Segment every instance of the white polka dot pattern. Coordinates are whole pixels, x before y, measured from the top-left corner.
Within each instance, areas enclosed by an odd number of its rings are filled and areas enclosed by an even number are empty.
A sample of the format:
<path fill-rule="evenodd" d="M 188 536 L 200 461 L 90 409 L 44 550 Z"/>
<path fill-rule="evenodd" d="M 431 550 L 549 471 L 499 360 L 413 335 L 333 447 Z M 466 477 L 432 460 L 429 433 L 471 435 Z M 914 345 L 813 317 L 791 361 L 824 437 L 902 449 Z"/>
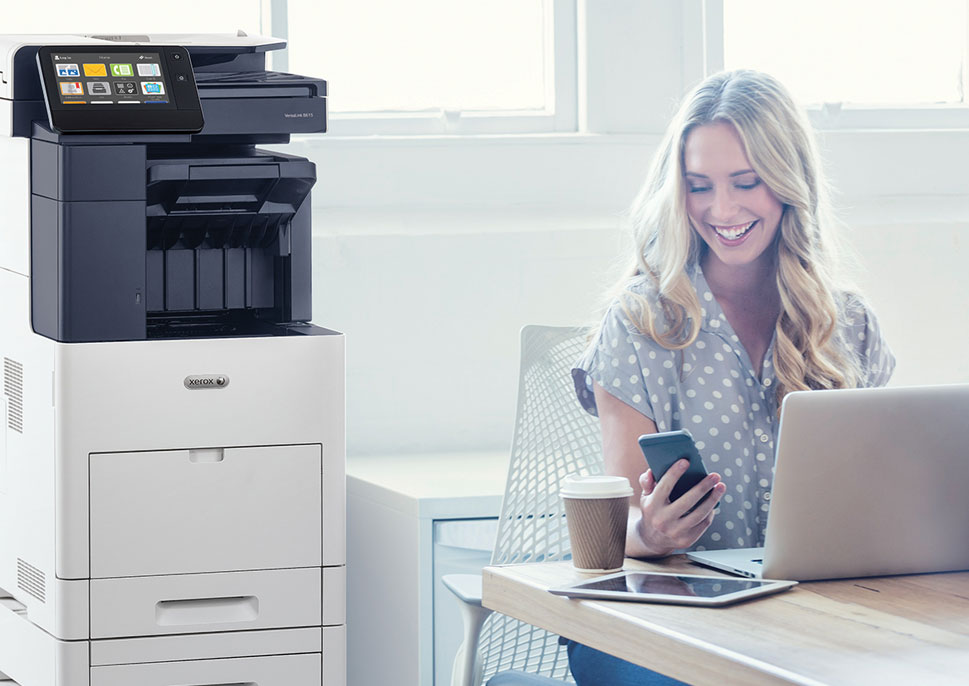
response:
<path fill-rule="evenodd" d="M 687 428 L 697 440 L 697 446 L 709 470 L 719 472 L 728 488 L 713 523 L 694 547 L 712 549 L 763 545 L 773 473 L 777 404 L 774 389 L 776 379 L 771 361 L 774 344 L 771 340 L 759 375 L 698 268 L 691 275 L 705 312 L 698 339 L 683 351 L 669 351 L 638 331 L 616 302 L 606 314 L 600 338 L 592 343 L 572 371 L 578 398 L 587 411 L 596 415 L 592 381 L 655 422 L 660 432 Z M 882 339 L 875 317 L 857 297 L 846 297 L 841 335 L 857 356 L 863 373 L 862 386 L 884 386 L 894 369 L 894 357 Z M 656 297 L 651 285 L 643 278 L 632 290 L 654 301 Z M 734 521 L 742 521 L 743 527 L 735 527 Z"/>

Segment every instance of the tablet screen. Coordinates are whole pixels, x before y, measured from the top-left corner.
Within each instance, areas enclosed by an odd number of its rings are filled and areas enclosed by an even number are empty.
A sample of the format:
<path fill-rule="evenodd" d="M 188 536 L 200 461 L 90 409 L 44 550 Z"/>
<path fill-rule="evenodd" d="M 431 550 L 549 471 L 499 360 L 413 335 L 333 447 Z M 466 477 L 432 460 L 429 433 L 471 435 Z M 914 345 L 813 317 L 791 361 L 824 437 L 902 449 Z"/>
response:
<path fill-rule="evenodd" d="M 627 572 L 623 575 L 596 580 L 576 585 L 577 589 L 615 592 L 620 593 L 654 594 L 710 598 L 714 598 L 733 593 L 763 587 L 767 582 L 752 579 L 708 578 L 694 576 L 655 574 L 639 572 Z"/>

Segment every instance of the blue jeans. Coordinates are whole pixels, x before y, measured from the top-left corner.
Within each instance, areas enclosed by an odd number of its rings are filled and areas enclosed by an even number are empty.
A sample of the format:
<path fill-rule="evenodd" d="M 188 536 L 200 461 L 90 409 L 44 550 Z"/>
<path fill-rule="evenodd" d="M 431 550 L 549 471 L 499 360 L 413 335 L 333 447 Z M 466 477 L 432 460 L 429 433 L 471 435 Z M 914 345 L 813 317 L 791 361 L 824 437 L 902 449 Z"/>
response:
<path fill-rule="evenodd" d="M 669 686 L 684 685 L 681 682 L 648 669 L 617 658 L 570 640 L 567 647 L 570 669 L 577 686 Z"/>

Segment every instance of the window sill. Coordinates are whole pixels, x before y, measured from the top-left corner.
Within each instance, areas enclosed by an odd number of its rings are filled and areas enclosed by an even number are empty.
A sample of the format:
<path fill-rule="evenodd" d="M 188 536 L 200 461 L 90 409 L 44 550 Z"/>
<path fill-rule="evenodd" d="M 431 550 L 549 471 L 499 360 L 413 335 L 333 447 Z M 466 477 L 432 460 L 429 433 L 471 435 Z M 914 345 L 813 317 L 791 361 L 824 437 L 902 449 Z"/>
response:
<path fill-rule="evenodd" d="M 626 210 L 639 189 L 661 136 L 652 134 L 551 133 L 547 134 L 438 135 L 434 136 L 294 136 L 291 144 L 279 148 L 286 153 L 306 156 L 317 164 L 318 181 L 313 194 L 314 207 L 370 210 L 472 210 L 485 207 L 500 214 L 519 208 L 552 207 L 558 215 L 597 213 L 608 217 Z M 963 160 L 969 159 L 969 129 L 961 130 L 900 130 L 822 131 L 817 133 L 825 168 L 838 205 L 853 222 L 861 216 L 856 207 L 870 208 L 883 217 L 894 207 L 907 207 L 902 216 L 921 215 L 921 221 L 936 221 L 939 212 L 960 222 L 969 214 Z"/>
<path fill-rule="evenodd" d="M 303 134 L 292 135 L 292 144 L 323 147 L 336 146 L 393 147 L 415 147 L 438 146 L 473 147 L 489 146 L 497 144 L 543 146 L 564 145 L 657 145 L 662 134 L 622 134 L 575 132 L 546 132 L 540 133 L 437 134 L 419 135 L 385 135 L 381 134 L 367 135 Z"/>

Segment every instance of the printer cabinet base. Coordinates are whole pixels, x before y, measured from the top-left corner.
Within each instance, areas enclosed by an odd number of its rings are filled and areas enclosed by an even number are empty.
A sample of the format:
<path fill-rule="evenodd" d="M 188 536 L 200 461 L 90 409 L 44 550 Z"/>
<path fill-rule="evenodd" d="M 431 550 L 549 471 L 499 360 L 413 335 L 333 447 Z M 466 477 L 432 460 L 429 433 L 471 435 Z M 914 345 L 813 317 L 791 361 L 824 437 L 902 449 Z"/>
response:
<path fill-rule="evenodd" d="M 257 684 L 261 686 L 320 686 L 322 678 L 321 654 L 312 654 L 226 659 L 204 660 L 95 667 L 91 671 L 90 686 L 171 686 L 175 684 L 207 685 L 212 684 Z"/>
<path fill-rule="evenodd" d="M 54 638 L 27 620 L 13 602 L 0 605 L 0 657 L 5 665 L 5 674 L 20 686 L 147 686 L 249 684 L 261 686 L 315 686 L 346 683 L 345 657 L 346 637 L 344 625 L 277 630 L 229 632 L 195 635 L 146 637 L 87 641 L 64 641 Z"/>
<path fill-rule="evenodd" d="M 0 662 L 3 666 L 3 672 L 20 686 L 89 686 L 90 641 L 59 641 L 27 619 L 23 606 L 11 598 L 0 600 Z"/>
<path fill-rule="evenodd" d="M 251 684 L 262 686 L 315 686 L 346 683 L 346 633 L 344 625 L 279 630 L 227 632 L 210 634 L 91 641 L 90 686 L 145 686 Z M 45 685 L 23 684 L 20 686 L 41 686 Z M 55 686 L 75 686 L 69 683 Z"/>

